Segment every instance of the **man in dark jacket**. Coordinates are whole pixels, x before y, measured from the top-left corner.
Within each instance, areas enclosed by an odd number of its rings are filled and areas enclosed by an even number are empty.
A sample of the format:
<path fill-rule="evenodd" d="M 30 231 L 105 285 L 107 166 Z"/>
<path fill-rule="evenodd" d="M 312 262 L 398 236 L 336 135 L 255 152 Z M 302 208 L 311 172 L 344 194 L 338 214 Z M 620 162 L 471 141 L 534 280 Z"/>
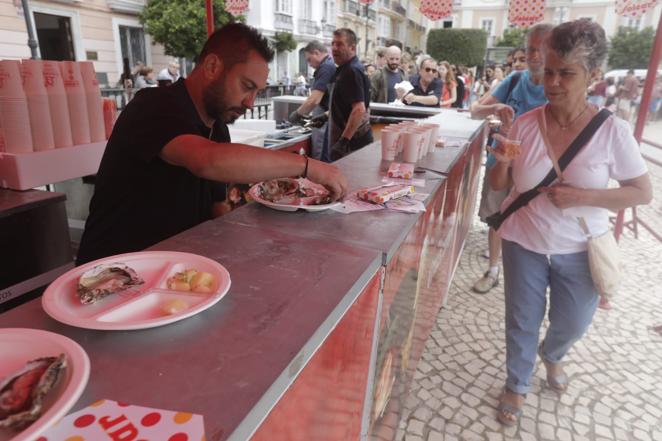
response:
<path fill-rule="evenodd" d="M 394 101 L 397 96 L 394 87 L 395 84 L 408 79 L 408 75 L 400 68 L 401 54 L 401 50 L 396 46 L 391 46 L 386 49 L 385 55 L 386 61 L 386 65 L 374 73 L 371 78 L 371 101 L 382 103 L 389 103 Z"/>

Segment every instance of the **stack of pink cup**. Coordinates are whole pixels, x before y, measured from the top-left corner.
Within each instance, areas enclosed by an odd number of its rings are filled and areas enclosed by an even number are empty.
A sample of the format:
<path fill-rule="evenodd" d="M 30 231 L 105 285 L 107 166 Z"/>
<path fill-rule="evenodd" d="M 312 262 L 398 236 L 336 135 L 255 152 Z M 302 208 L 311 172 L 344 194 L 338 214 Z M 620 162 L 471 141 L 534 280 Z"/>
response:
<path fill-rule="evenodd" d="M 72 136 L 74 144 L 85 144 L 90 143 L 91 139 L 86 96 L 78 63 L 71 61 L 64 61 L 60 63 L 61 72 L 64 80 L 64 85 L 68 103 L 71 126 Z"/>
<path fill-rule="evenodd" d="M 0 124 L 3 129 L 5 147 L 5 151 L 9 153 L 27 153 L 33 151 L 33 143 L 30 122 L 28 103 L 25 93 L 22 86 L 22 80 L 20 74 L 20 62 L 16 60 L 2 60 L 0 63 Z"/>
<path fill-rule="evenodd" d="M 44 82 L 42 63 L 36 60 L 24 60 L 21 64 L 21 73 L 23 80 L 23 87 L 27 98 L 34 151 L 41 151 L 55 148 L 55 143 L 49 105 L 49 101 Z"/>
<path fill-rule="evenodd" d="M 103 102 L 101 96 L 98 82 L 94 68 L 93 63 L 89 61 L 79 63 L 83 84 L 87 107 L 90 131 L 90 137 L 92 142 L 102 141 L 106 139 L 103 115 Z"/>
<path fill-rule="evenodd" d="M 57 61 L 41 61 L 44 82 L 47 95 L 54 138 L 55 148 L 72 146 L 73 142 L 69 112 L 68 102 L 64 86 L 63 78 Z"/>

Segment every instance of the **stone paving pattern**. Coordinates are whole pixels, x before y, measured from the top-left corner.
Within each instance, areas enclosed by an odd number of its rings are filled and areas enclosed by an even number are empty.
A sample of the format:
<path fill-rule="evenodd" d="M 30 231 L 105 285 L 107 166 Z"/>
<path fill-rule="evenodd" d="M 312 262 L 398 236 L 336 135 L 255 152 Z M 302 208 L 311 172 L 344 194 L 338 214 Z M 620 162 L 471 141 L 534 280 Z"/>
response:
<path fill-rule="evenodd" d="M 641 228 L 637 241 L 631 232 L 626 232 L 620 242 L 626 277 L 619 296 L 612 301 L 612 310 L 597 310 L 592 326 L 585 337 L 575 345 L 566 358 L 565 369 L 570 379 L 570 389 L 561 396 L 545 387 L 545 368 L 538 359 L 532 390 L 528 395 L 519 427 L 507 428 L 496 420 L 496 405 L 505 380 L 504 303 L 503 283 L 485 295 L 474 294 L 470 288 L 486 269 L 487 259 L 482 256 L 487 246 L 487 229 L 477 220 L 469 235 L 451 289 L 448 302 L 440 311 L 417 370 L 396 435 L 397 441 L 504 440 L 525 440 L 595 441 L 616 440 L 662 441 L 662 336 L 652 329 L 662 323 L 662 244 Z M 657 196 L 650 206 L 640 208 L 640 214 L 662 234 L 662 168 L 649 164 Z"/>

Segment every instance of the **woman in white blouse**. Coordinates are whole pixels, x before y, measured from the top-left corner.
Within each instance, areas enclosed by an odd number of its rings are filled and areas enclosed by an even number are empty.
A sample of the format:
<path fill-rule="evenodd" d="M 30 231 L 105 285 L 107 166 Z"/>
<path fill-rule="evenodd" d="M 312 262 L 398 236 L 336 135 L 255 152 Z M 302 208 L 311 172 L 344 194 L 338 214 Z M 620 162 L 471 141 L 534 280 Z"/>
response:
<path fill-rule="evenodd" d="M 529 391 L 537 354 L 542 358 L 547 372 L 547 386 L 562 394 L 569 386 L 561 362 L 574 343 L 581 338 L 591 323 L 599 298 L 589 271 L 587 253 L 587 238 L 577 218 L 584 217 L 592 236 L 601 235 L 609 230 L 608 210 L 617 210 L 650 202 L 652 198 L 651 182 L 637 144 L 626 122 L 612 115 L 608 117 L 563 172 L 563 181 L 556 180 L 528 203 L 505 219 L 498 231 L 503 243 L 506 314 L 506 353 L 507 379 L 498 410 L 498 420 L 507 425 L 514 425 L 519 422 L 526 393 Z M 544 90 L 549 103 L 520 116 L 508 133 L 508 138 L 521 141 L 521 153 L 512 159 L 493 149 L 498 162 L 490 171 L 490 183 L 495 190 L 505 188 L 512 182 L 513 188 L 501 207 L 502 212 L 522 193 L 535 187 L 553 167 L 540 128 L 545 127 L 552 152 L 558 159 L 598 112 L 598 108 L 587 102 L 587 87 L 597 75 L 607 53 L 607 44 L 604 31 L 597 23 L 585 19 L 564 23 L 554 28 L 544 51 Z M 537 341 L 547 305 L 546 290 L 550 287 L 549 325 L 542 342 Z M 610 178 L 619 182 L 619 188 L 607 188 Z"/>

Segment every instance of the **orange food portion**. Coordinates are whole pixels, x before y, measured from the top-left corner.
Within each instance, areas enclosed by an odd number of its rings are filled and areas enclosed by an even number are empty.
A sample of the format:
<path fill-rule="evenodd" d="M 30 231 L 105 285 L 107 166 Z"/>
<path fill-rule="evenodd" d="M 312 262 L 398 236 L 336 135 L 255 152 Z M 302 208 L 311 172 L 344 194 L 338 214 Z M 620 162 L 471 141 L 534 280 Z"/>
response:
<path fill-rule="evenodd" d="M 179 291 L 188 291 L 202 293 L 212 293 L 216 284 L 215 276 L 207 272 L 200 271 L 193 269 L 187 269 L 175 274 L 167 280 L 167 285 L 168 289 Z"/>
<path fill-rule="evenodd" d="M 520 144 L 519 141 L 506 140 L 505 142 L 498 144 L 497 151 L 510 158 L 517 157 L 521 152 Z"/>

